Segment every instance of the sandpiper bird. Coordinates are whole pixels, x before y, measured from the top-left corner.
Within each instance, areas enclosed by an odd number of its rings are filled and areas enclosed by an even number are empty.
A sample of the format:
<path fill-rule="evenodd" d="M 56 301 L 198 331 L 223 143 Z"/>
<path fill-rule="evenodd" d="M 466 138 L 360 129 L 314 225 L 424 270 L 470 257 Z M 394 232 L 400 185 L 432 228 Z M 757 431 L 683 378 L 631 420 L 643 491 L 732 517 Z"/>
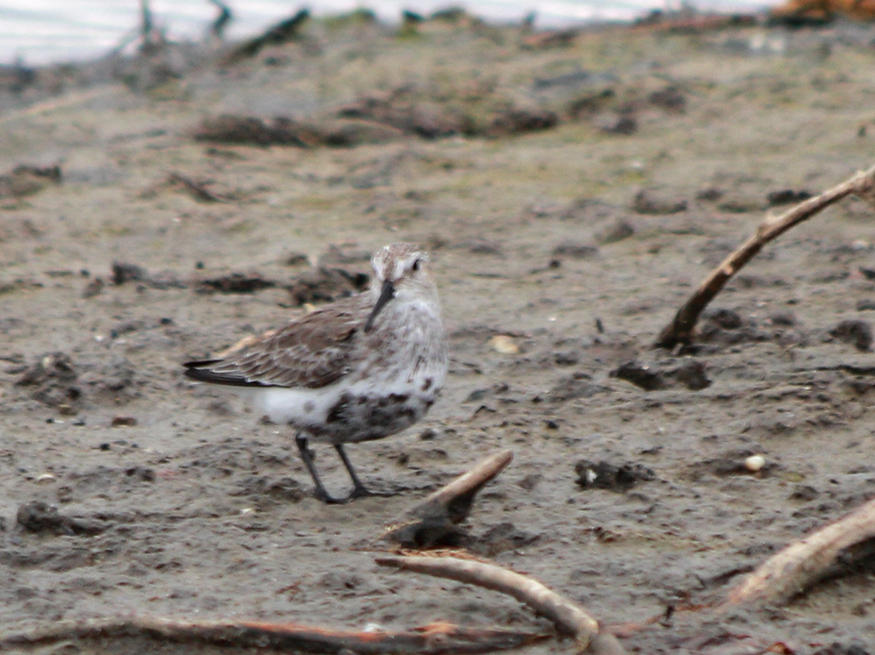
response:
<path fill-rule="evenodd" d="M 347 457 L 342 444 L 384 438 L 405 429 L 423 417 L 434 402 L 443 385 L 448 367 L 447 341 L 440 313 L 437 289 L 427 270 L 428 255 L 416 246 L 398 242 L 378 250 L 371 259 L 375 276 L 366 292 L 329 304 L 253 341 L 219 359 L 187 362 L 185 374 L 194 380 L 246 388 L 254 393 L 255 401 L 273 422 L 290 424 L 296 431 L 295 442 L 315 485 L 315 495 L 325 503 L 341 503 L 369 494 Z M 321 481 L 308 446 L 308 439 L 333 443 L 355 487 L 346 498 L 330 496 Z"/>

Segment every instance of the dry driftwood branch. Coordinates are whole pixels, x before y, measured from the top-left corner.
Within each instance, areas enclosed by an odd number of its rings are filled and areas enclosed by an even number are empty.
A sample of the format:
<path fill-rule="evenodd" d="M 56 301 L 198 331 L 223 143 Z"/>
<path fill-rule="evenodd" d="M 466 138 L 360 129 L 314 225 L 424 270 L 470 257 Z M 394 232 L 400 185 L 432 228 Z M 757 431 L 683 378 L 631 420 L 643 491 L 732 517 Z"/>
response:
<path fill-rule="evenodd" d="M 12 633 L 0 638 L 0 650 L 34 648 L 71 640 L 101 640 L 136 637 L 168 642 L 210 644 L 238 647 L 325 654 L 352 652 L 368 655 L 385 655 L 405 653 L 420 655 L 440 655 L 446 653 L 480 653 L 520 647 L 544 638 L 543 635 L 515 630 L 465 628 L 449 624 L 437 623 L 402 632 L 376 631 L 372 632 L 338 631 L 290 623 L 178 621 L 152 617 L 131 617 L 58 623 L 49 628 L 28 633 Z"/>
<path fill-rule="evenodd" d="M 482 461 L 472 469 L 430 495 L 389 526 L 381 538 L 388 540 L 406 547 L 425 548 L 443 544 L 460 534 L 459 529 L 454 527 L 467 518 L 475 496 L 485 485 L 502 471 L 513 460 L 513 452 L 508 450 L 491 456 Z"/>
<path fill-rule="evenodd" d="M 579 652 L 619 655 L 626 653 L 614 636 L 601 630 L 597 620 L 573 602 L 550 589 L 536 580 L 493 564 L 450 557 L 410 557 L 389 556 L 376 558 L 376 564 L 395 567 L 439 577 L 447 578 L 501 592 L 509 595 L 526 604 L 538 613 L 553 622 L 559 632 L 574 638 Z"/>
<path fill-rule="evenodd" d="M 823 578 L 832 576 L 851 565 L 875 554 L 875 500 L 871 500 L 839 520 L 816 531 L 800 541 L 790 545 L 766 561 L 729 592 L 726 605 L 742 603 L 769 602 L 778 603 L 785 602 Z"/>
<path fill-rule="evenodd" d="M 679 309 L 672 322 L 662 330 L 654 346 L 670 349 L 679 344 L 690 344 L 693 339 L 693 331 L 699 316 L 707 305 L 736 273 L 768 243 L 792 227 L 815 215 L 830 205 L 851 194 L 860 196 L 872 203 L 875 195 L 875 167 L 859 172 L 844 182 L 811 199 L 804 201 L 783 214 L 767 217 L 750 237 L 709 274 L 683 306 Z"/>

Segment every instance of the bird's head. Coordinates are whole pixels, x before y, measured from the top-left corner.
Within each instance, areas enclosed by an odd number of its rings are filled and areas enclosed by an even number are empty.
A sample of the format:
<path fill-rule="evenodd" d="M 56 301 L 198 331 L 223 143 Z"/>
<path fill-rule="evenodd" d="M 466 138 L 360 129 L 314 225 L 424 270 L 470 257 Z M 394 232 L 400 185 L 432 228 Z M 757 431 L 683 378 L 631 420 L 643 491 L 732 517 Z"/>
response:
<path fill-rule="evenodd" d="M 376 297 L 375 305 L 365 325 L 365 332 L 370 331 L 375 319 L 388 302 L 396 299 L 402 301 L 418 298 L 423 296 L 428 297 L 435 292 L 434 284 L 428 272 L 429 255 L 419 246 L 408 243 L 393 243 L 382 248 L 373 255 L 372 262 L 375 276 L 372 285 L 372 292 Z"/>

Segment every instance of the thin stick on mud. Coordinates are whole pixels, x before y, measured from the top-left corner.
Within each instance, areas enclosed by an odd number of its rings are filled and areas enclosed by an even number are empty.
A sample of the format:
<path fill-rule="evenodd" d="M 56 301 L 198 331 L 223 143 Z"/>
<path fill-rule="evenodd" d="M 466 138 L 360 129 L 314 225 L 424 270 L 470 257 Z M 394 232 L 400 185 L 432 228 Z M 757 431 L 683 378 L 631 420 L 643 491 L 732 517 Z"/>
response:
<path fill-rule="evenodd" d="M 656 347 L 670 349 L 679 344 L 690 344 L 693 339 L 693 330 L 702 311 L 732 277 L 769 242 L 794 226 L 808 219 L 839 200 L 851 194 L 858 195 L 872 203 L 875 195 L 875 166 L 865 171 L 859 172 L 852 177 L 819 195 L 803 202 L 781 215 L 767 217 L 750 237 L 709 274 L 683 306 L 679 309 L 672 322 L 662 330 L 655 344 Z"/>
<path fill-rule="evenodd" d="M 177 185 L 188 193 L 196 200 L 200 202 L 227 202 L 227 199 L 209 190 L 204 183 L 196 182 L 190 178 L 178 172 L 173 172 L 168 175 L 168 182 Z"/>
<path fill-rule="evenodd" d="M 482 653 L 521 647 L 545 638 L 544 635 L 517 630 L 464 628 L 450 624 L 437 623 L 401 632 L 378 631 L 368 632 L 334 630 L 291 623 L 180 621 L 151 617 L 130 617 L 126 618 L 96 619 L 54 624 L 49 628 L 26 633 L 12 633 L 0 638 L 0 650 L 14 649 L 20 651 L 73 640 L 102 641 L 134 637 L 164 642 L 208 644 L 289 652 L 304 652 L 326 654 L 353 652 L 365 655 L 388 655 L 392 654 L 439 655 L 454 653 Z"/>
<path fill-rule="evenodd" d="M 839 520 L 824 527 L 779 552 L 761 565 L 730 591 L 724 607 L 742 603 L 784 603 L 822 579 L 847 570 L 851 565 L 875 554 L 875 500 L 871 500 Z"/>
<path fill-rule="evenodd" d="M 391 524 L 380 538 L 388 540 L 406 547 L 423 548 L 439 545 L 459 536 L 459 529 L 455 526 L 467 518 L 476 495 L 484 486 L 501 472 L 513 460 L 513 452 L 509 450 L 488 457 L 479 463 L 472 469 L 430 495 Z"/>
<path fill-rule="evenodd" d="M 376 558 L 377 564 L 455 580 L 507 594 L 526 604 L 538 613 L 553 622 L 559 632 L 574 638 L 579 652 L 619 655 L 626 652 L 613 635 L 601 630 L 598 621 L 572 601 L 551 590 L 539 581 L 496 565 L 482 562 L 451 557 L 403 556 L 389 556 Z"/>

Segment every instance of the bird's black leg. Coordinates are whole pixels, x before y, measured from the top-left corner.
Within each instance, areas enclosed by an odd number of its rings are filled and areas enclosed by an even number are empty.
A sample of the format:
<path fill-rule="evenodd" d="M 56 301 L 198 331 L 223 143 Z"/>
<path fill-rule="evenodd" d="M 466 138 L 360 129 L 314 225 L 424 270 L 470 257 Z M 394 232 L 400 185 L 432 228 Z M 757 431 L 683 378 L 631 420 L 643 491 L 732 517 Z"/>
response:
<path fill-rule="evenodd" d="M 350 476 L 354 486 L 353 490 L 345 500 L 347 502 L 357 498 L 367 497 L 368 496 L 375 495 L 367 489 L 358 477 L 342 445 L 339 443 L 334 445 L 335 448 Z"/>
<path fill-rule="evenodd" d="M 313 480 L 316 488 L 315 493 L 316 498 L 327 504 L 338 504 L 347 502 L 350 498 L 344 499 L 339 499 L 330 495 L 325 488 L 319 476 L 312 458 L 312 454 L 308 447 L 308 442 L 307 438 L 304 434 L 299 432 L 295 438 L 301 457 Z"/>

